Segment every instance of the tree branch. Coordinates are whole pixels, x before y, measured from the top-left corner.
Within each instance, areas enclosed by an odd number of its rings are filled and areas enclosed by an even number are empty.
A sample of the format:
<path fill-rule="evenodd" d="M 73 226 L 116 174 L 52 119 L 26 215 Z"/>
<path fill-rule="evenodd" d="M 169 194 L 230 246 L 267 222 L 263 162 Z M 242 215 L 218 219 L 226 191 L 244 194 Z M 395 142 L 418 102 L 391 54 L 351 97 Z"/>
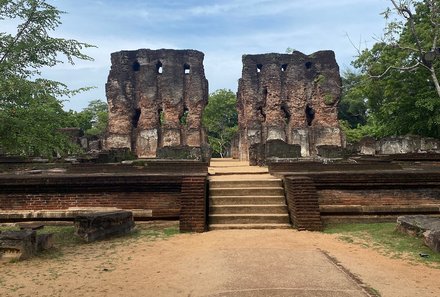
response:
<path fill-rule="evenodd" d="M 1 64 L 5 61 L 7 57 L 11 52 L 12 48 L 18 41 L 24 33 L 33 20 L 34 15 L 37 9 L 37 5 L 35 4 L 34 4 L 31 9 L 32 9 L 30 14 L 28 18 L 21 29 L 17 34 L 13 41 L 8 45 L 6 50 L 5 50 L 4 54 L 0 59 L 0 64 Z"/>
<path fill-rule="evenodd" d="M 407 71 L 411 71 L 416 70 L 420 65 L 424 65 L 422 63 L 418 62 L 414 65 L 409 67 L 405 67 L 389 66 L 382 74 L 378 75 L 372 75 L 368 74 L 369 77 L 372 78 L 381 78 L 387 74 L 390 70 Z"/>

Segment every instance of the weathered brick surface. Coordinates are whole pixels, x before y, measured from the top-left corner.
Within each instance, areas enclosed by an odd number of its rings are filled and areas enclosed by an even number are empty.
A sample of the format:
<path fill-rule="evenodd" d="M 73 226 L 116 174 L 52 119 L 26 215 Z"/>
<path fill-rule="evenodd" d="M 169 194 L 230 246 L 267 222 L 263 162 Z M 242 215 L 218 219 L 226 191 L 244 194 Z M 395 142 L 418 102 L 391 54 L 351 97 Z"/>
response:
<path fill-rule="evenodd" d="M 206 189 L 207 181 L 206 177 L 184 177 L 182 183 L 181 203 L 180 226 L 180 230 L 184 232 L 192 231 L 193 232 L 203 232 L 207 230 L 207 214 Z"/>
<path fill-rule="evenodd" d="M 337 117 L 337 107 L 341 95 L 339 70 L 333 51 L 321 51 L 308 55 L 295 51 L 290 54 L 276 54 L 244 55 L 242 75 L 239 84 L 237 96 L 238 101 L 239 141 L 239 158 L 247 161 L 250 157 L 249 152 L 252 145 L 265 143 L 270 140 L 281 140 L 288 144 L 301 145 L 301 156 L 316 155 L 316 147 L 322 145 L 342 146 L 342 136 Z M 291 158 L 297 157 L 292 154 Z"/>
<path fill-rule="evenodd" d="M 151 210 L 153 216 L 142 219 L 181 219 L 181 230 L 186 231 L 201 232 L 205 230 L 206 202 L 205 188 L 206 184 L 206 174 L 176 176 L 166 175 L 130 175 L 126 174 L 92 175 L 74 175 L 52 176 L 24 177 L 12 176 L 0 178 L 0 210 L 11 211 L 36 210 L 66 210 L 73 207 L 89 208 L 98 207 L 114 207 L 129 210 Z"/>
<path fill-rule="evenodd" d="M 106 141 L 106 148 L 128 148 L 140 157 L 156 157 L 156 150 L 163 147 L 184 145 L 199 147 L 206 143 L 206 137 L 201 125 L 202 112 L 208 101 L 208 83 L 205 77 L 203 63 L 204 53 L 193 50 L 178 50 L 162 49 L 158 50 L 140 49 L 133 51 L 123 51 L 112 53 L 111 58 L 112 65 L 106 86 L 106 91 L 109 108 L 109 122 Z"/>
<path fill-rule="evenodd" d="M 319 204 L 316 189 L 311 179 L 307 177 L 289 177 L 284 180 L 288 207 L 291 220 L 293 225 L 299 230 L 305 230 L 318 231 L 322 229 L 322 224 L 320 216 Z"/>
<path fill-rule="evenodd" d="M 321 219 L 326 222 L 336 221 L 340 222 L 353 221 L 393 221 L 398 216 L 404 214 L 425 214 L 436 215 L 440 214 L 440 172 L 429 172 L 403 171 L 391 172 L 376 171 L 364 172 L 317 172 L 301 173 L 313 182 L 319 204 Z M 294 177 L 300 180 L 305 177 Z M 293 177 L 287 177 L 286 182 Z M 305 206 L 304 211 L 309 211 Z M 304 186 L 300 185 L 299 189 Z"/>

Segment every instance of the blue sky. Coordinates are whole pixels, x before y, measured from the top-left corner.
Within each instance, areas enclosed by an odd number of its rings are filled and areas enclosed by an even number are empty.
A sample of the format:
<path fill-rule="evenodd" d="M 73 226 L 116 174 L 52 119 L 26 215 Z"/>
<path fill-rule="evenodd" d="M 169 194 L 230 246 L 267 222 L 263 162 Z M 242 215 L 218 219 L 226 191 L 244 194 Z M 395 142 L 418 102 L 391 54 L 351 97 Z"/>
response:
<path fill-rule="evenodd" d="M 275 52 L 284 53 L 288 47 L 310 54 L 316 51 L 329 49 L 335 51 L 341 72 L 348 68 L 356 53 L 347 36 L 357 45 L 362 47 L 371 46 L 374 42 L 374 38 L 381 35 L 385 22 L 381 14 L 390 3 L 386 0 L 199 0 L 58 0 L 47 1 L 68 14 L 62 16 L 62 24 L 53 35 L 74 39 L 96 45 L 98 47 L 85 51 L 96 60 L 92 62 L 78 61 L 75 66 L 63 64 L 44 71 L 45 76 L 65 83 L 72 88 L 95 85 L 96 89 L 77 95 L 65 103 L 65 109 L 82 110 L 90 100 L 98 99 L 105 100 L 105 85 L 110 67 L 110 52 L 143 48 L 197 49 L 205 53 L 204 65 L 210 92 L 223 88 L 237 91 L 237 82 L 241 75 L 241 55 L 246 54 L 254 54 Z"/>

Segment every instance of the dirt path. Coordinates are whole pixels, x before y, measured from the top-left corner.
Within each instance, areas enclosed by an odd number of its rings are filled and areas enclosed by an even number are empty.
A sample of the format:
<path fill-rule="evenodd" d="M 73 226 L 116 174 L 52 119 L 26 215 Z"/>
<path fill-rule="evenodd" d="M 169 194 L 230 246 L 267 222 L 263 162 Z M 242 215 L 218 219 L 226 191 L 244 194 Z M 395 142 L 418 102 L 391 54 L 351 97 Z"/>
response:
<path fill-rule="evenodd" d="M 360 287 L 346 274 L 331 262 L 321 251 L 325 251 L 364 282 L 378 291 L 384 296 L 440 296 L 440 270 L 385 257 L 372 250 L 337 240 L 335 235 L 287 230 L 235 230 L 231 231 L 216 231 L 199 234 L 181 234 L 164 240 L 148 241 L 143 238 L 118 239 L 68 248 L 62 257 L 50 259 L 38 259 L 17 263 L 10 263 L 0 266 L 0 296 L 199 296 L 366 296 Z"/>

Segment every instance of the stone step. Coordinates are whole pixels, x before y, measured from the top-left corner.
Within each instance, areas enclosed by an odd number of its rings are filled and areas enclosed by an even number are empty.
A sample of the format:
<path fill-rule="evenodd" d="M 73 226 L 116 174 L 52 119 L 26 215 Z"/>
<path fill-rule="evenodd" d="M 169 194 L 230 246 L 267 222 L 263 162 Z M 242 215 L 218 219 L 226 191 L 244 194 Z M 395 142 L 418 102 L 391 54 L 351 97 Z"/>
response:
<path fill-rule="evenodd" d="M 288 229 L 293 227 L 289 224 L 212 224 L 208 227 L 210 231 L 217 230 L 225 230 L 244 229 Z"/>
<path fill-rule="evenodd" d="M 265 205 L 216 205 L 210 207 L 210 214 L 252 214 L 256 213 L 273 214 L 285 214 L 287 211 L 287 206 L 284 204 L 267 204 Z"/>
<path fill-rule="evenodd" d="M 268 169 L 263 167 L 252 166 L 234 166 L 216 167 L 212 167 L 211 165 L 208 172 L 212 175 L 218 176 L 219 175 L 224 175 L 245 174 L 251 174 L 255 175 L 262 174 L 266 174 L 268 173 Z"/>
<path fill-rule="evenodd" d="M 214 188 L 210 189 L 210 196 L 267 196 L 284 196 L 284 189 L 281 187 L 245 187 L 241 188 Z"/>
<path fill-rule="evenodd" d="M 283 185 L 281 180 L 279 179 L 259 179 L 257 180 L 233 180 L 235 181 L 227 180 L 211 180 L 209 183 L 209 187 L 210 189 L 221 188 L 247 188 L 251 187 L 255 188 L 262 187 L 282 187 Z"/>
<path fill-rule="evenodd" d="M 211 196 L 209 202 L 211 206 L 216 205 L 250 205 L 281 204 L 285 204 L 285 196 Z"/>
<path fill-rule="evenodd" d="M 289 218 L 288 214 L 211 214 L 209 217 L 210 224 L 289 224 Z"/>

